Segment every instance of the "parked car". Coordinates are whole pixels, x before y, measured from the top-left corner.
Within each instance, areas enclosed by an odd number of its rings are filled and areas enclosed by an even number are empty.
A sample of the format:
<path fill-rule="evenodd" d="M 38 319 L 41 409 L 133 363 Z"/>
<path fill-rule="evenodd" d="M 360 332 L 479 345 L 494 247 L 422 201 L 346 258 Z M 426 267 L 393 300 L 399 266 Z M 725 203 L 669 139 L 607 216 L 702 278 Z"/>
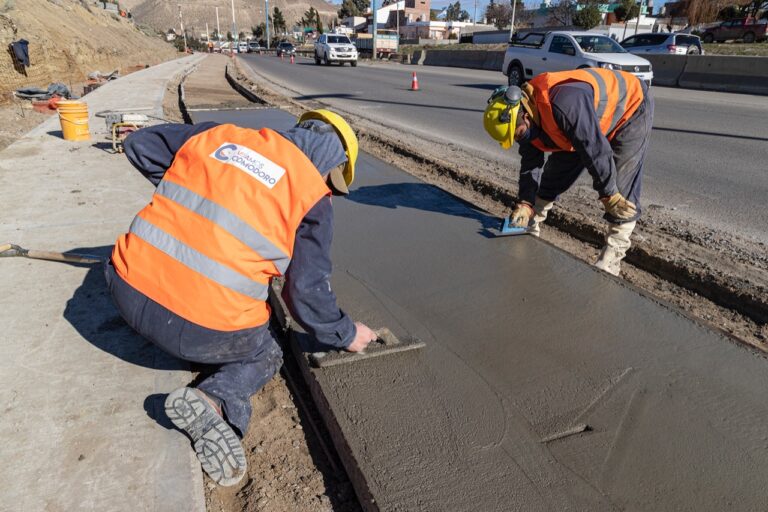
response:
<path fill-rule="evenodd" d="M 628 52 L 612 39 L 600 34 L 587 32 L 554 31 L 545 33 L 539 32 L 528 33 L 522 38 L 513 38 L 510 42 L 505 54 L 502 72 L 507 76 L 509 85 L 520 85 L 525 81 L 541 73 L 596 67 L 626 71 L 649 83 L 653 79 L 652 67 L 649 61 Z"/>
<path fill-rule="evenodd" d="M 687 54 L 696 55 L 703 54 L 704 52 L 700 38 L 698 36 L 687 34 L 665 33 L 647 33 L 630 36 L 620 43 L 622 47 L 631 53 L 640 55 L 645 54 L 674 54 L 683 55 Z"/>
<path fill-rule="evenodd" d="M 279 57 L 284 55 L 286 56 L 295 55 L 296 51 L 294 45 L 289 42 L 280 42 L 276 48 L 276 55 Z"/>
<path fill-rule="evenodd" d="M 349 62 L 352 67 L 357 67 L 358 53 L 356 46 L 352 42 L 347 35 L 341 34 L 322 34 L 315 43 L 314 48 L 314 59 L 316 64 L 320 64 L 321 60 L 325 65 L 330 65 L 331 62 L 337 62 L 343 66 L 344 62 Z"/>
<path fill-rule="evenodd" d="M 262 52 L 262 48 L 260 45 L 257 41 L 250 41 L 248 44 L 248 53 L 258 52 Z"/>
<path fill-rule="evenodd" d="M 237 45 L 237 52 L 242 54 L 248 52 L 248 43 L 246 42 L 239 42 Z"/>
<path fill-rule="evenodd" d="M 754 18 L 743 18 L 726 21 L 716 26 L 705 29 L 702 35 L 702 39 L 706 43 L 716 42 L 721 43 L 727 40 L 742 40 L 746 43 L 751 43 L 768 39 L 768 19 L 755 20 Z"/>

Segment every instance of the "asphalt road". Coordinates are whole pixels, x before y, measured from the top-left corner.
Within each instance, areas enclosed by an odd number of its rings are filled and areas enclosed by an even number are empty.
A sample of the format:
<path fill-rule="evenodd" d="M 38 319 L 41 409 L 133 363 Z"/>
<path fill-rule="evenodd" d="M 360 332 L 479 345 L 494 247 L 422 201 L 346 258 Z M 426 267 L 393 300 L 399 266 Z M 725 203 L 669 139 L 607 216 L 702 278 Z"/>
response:
<path fill-rule="evenodd" d="M 768 193 L 768 97 L 653 87 L 656 103 L 654 131 L 644 182 L 644 204 L 666 207 L 673 216 L 745 236 L 768 243 L 768 210 L 765 206 Z M 358 67 L 317 66 L 309 59 L 299 58 L 295 65 L 270 56 L 247 55 L 240 57 L 258 72 L 284 87 L 286 95 L 299 100 L 314 100 L 355 112 L 361 116 L 417 135 L 428 143 L 444 144 L 451 143 L 499 157 L 503 152 L 482 130 L 482 114 L 487 97 L 494 88 L 505 83 L 505 77 L 499 72 L 451 68 L 389 64 L 362 64 Z M 420 92 L 408 91 L 413 70 L 418 72 Z M 505 155 L 514 170 L 519 158 L 514 150 Z M 589 185 L 585 175 L 581 183 Z"/>

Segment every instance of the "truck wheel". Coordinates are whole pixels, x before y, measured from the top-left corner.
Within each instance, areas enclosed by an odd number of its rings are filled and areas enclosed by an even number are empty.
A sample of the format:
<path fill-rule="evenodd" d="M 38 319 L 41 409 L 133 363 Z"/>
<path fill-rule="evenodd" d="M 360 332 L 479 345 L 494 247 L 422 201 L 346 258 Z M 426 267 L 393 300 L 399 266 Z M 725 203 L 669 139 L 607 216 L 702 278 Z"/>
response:
<path fill-rule="evenodd" d="M 755 39 L 755 35 L 753 32 L 749 32 L 744 35 L 744 42 L 748 44 L 754 43 Z"/>
<path fill-rule="evenodd" d="M 324 65 L 329 66 L 331 63 L 328 57 L 327 52 L 325 55 L 324 53 L 323 61 Z"/>
<path fill-rule="evenodd" d="M 321 60 L 317 53 L 315 53 L 314 56 L 314 60 L 316 65 L 320 65 L 321 61 Z"/>
<path fill-rule="evenodd" d="M 509 69 L 508 78 L 508 85 L 512 86 L 516 86 L 520 87 L 524 80 L 524 76 L 522 67 L 518 64 L 512 64 Z"/>
<path fill-rule="evenodd" d="M 700 51 L 698 47 L 694 45 L 690 45 L 688 48 L 687 53 L 689 55 L 699 55 L 700 53 Z"/>
<path fill-rule="evenodd" d="M 357 67 L 357 61 L 351 61 L 350 63 L 351 67 Z"/>
<path fill-rule="evenodd" d="M 713 43 L 714 39 L 714 38 L 713 34 L 709 33 L 706 33 L 703 38 L 703 42 L 710 44 Z"/>

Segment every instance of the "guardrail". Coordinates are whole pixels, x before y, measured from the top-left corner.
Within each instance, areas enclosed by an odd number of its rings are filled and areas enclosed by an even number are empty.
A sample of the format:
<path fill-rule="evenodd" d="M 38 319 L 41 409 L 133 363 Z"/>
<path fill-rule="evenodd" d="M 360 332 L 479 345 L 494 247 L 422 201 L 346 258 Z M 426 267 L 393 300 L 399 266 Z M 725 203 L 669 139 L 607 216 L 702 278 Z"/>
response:
<path fill-rule="evenodd" d="M 768 95 L 768 57 L 677 55 L 643 55 L 653 66 L 654 84 L 682 88 Z M 429 50 L 414 51 L 410 59 L 410 64 L 440 66 L 501 71 L 505 51 L 465 50 Z"/>

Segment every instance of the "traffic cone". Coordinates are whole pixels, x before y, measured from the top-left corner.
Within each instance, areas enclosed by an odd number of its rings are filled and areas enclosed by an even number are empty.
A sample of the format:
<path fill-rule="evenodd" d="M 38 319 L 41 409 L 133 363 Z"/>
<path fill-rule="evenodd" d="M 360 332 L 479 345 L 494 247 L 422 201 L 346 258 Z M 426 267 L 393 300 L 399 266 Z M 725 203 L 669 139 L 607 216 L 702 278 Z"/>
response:
<path fill-rule="evenodd" d="M 292 53 L 290 57 L 290 62 L 291 64 L 295 64 L 295 57 Z"/>
<path fill-rule="evenodd" d="M 418 79 L 415 71 L 412 74 L 412 81 L 410 91 L 419 91 L 419 88 Z"/>

